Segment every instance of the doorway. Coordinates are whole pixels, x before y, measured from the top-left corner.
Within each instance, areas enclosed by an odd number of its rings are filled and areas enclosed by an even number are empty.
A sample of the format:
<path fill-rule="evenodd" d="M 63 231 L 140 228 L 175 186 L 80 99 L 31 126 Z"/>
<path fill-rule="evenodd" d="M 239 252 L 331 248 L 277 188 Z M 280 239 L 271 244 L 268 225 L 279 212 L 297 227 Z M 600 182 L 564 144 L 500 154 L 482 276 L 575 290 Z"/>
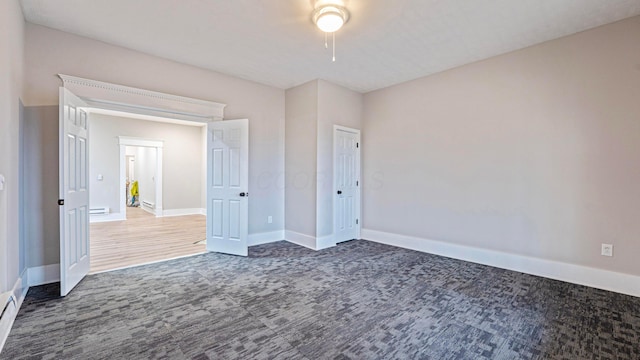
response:
<path fill-rule="evenodd" d="M 205 252 L 206 218 L 201 187 L 206 181 L 206 170 L 203 164 L 206 128 L 204 123 L 184 122 L 178 123 L 171 119 L 141 119 L 133 114 L 121 112 L 109 112 L 92 108 L 88 110 L 90 162 L 89 169 L 91 179 L 90 204 L 92 209 L 106 207 L 118 215 L 115 221 L 107 221 L 108 217 L 97 214 L 91 215 L 90 236 L 90 274 L 201 253 Z"/>
<path fill-rule="evenodd" d="M 160 140 L 125 136 L 118 136 L 119 152 L 120 190 L 120 209 L 125 209 L 136 207 L 159 217 L 164 216 L 163 194 L 165 190 L 163 181 L 164 141 Z M 204 181 L 205 172 L 201 169 L 200 182 Z M 203 141 L 196 136 L 189 139 L 193 141 Z M 148 122 L 152 128 L 154 122 Z M 176 124 L 173 128 L 180 129 Z M 123 194 L 121 189 L 125 190 Z"/>
<path fill-rule="evenodd" d="M 334 125 L 334 236 L 336 243 L 360 238 L 360 231 L 361 227 L 360 220 L 361 197 L 360 184 L 360 130 Z"/>
<path fill-rule="evenodd" d="M 86 123 L 81 116 L 77 116 L 76 110 L 94 108 L 110 111 L 124 111 L 146 118 L 164 117 L 184 121 L 189 121 L 207 125 L 207 140 L 212 141 L 221 131 L 225 137 L 221 142 L 226 143 L 225 125 L 234 121 L 222 121 L 225 104 L 189 98 L 59 74 L 64 86 L 60 88 L 60 155 L 60 196 L 58 202 L 60 206 L 60 269 L 61 295 L 65 296 L 76 286 L 89 271 L 89 255 L 88 251 L 89 237 L 89 202 L 87 181 L 89 179 L 87 152 L 78 151 L 86 148 L 90 143 L 88 137 L 78 137 L 68 129 L 80 128 L 86 130 Z M 203 205 L 207 212 L 214 211 L 211 206 L 216 202 L 223 201 L 222 211 L 239 211 L 241 217 L 239 233 L 240 239 L 232 239 L 226 234 L 222 237 L 213 239 L 212 232 L 207 232 L 207 248 L 216 250 L 216 242 L 239 240 L 243 247 L 247 246 L 247 232 L 248 220 L 243 209 L 247 207 L 248 188 L 239 193 L 230 187 L 230 181 L 223 181 L 222 187 L 228 188 L 228 198 L 219 199 L 209 196 L 212 190 L 210 186 L 207 187 L 207 200 Z M 228 146 L 231 161 L 248 164 L 248 151 Z M 248 143 L 248 132 L 230 129 L 229 139 L 242 138 L 241 143 Z M 218 163 L 213 163 L 214 154 L 207 152 L 205 164 L 208 169 L 215 168 Z M 77 198 L 75 194 L 77 189 L 82 190 L 82 194 L 87 195 L 75 201 L 65 202 L 65 198 Z M 207 229 L 215 229 L 220 225 L 212 222 L 214 217 L 207 217 Z M 208 180 L 219 175 L 213 171 L 208 171 L 206 175 L 208 184 L 213 184 Z M 70 142 L 71 138 L 78 138 L 78 142 Z M 249 176 L 247 171 L 241 173 L 243 177 Z M 249 184 L 245 178 L 239 184 Z M 222 218 L 227 219 L 230 214 L 223 214 Z M 77 187 L 76 180 L 84 187 Z M 224 251 L 223 245 L 218 251 Z"/>

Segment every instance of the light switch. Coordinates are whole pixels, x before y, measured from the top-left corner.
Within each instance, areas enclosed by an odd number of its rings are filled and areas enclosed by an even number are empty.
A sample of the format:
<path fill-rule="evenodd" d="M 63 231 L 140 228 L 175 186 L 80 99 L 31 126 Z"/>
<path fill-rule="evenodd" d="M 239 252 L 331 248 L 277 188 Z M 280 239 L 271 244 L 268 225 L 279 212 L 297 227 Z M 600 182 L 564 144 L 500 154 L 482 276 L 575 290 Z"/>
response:
<path fill-rule="evenodd" d="M 98 174 L 97 179 L 98 181 L 102 181 L 103 180 L 103 176 L 102 174 Z"/>
<path fill-rule="evenodd" d="M 0 191 L 4 190 L 5 180 L 5 179 L 4 175 L 0 174 Z"/>

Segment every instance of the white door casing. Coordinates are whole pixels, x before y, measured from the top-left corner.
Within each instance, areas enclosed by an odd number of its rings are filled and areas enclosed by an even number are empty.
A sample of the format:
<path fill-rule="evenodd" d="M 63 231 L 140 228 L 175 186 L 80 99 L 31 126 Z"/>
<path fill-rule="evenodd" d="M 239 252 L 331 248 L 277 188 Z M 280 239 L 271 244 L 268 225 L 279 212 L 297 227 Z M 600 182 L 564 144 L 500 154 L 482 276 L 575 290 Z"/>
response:
<path fill-rule="evenodd" d="M 65 296 L 88 274 L 90 267 L 89 228 L 89 146 L 87 112 L 83 109 L 87 104 L 62 86 L 60 90 L 59 125 L 59 168 L 60 242 L 60 264 L 61 296 Z"/>
<path fill-rule="evenodd" d="M 247 118 L 240 120 L 228 120 L 209 123 L 207 132 L 207 250 L 235 255 L 248 256 L 247 238 L 248 234 L 248 176 L 249 126 Z"/>
<path fill-rule="evenodd" d="M 359 238 L 360 234 L 360 133 L 361 131 L 335 125 L 334 128 L 334 238 L 336 243 Z"/>
<path fill-rule="evenodd" d="M 119 168 L 120 186 L 120 206 L 123 220 L 126 219 L 126 200 L 130 196 L 126 192 L 126 166 L 128 166 L 126 159 L 126 147 L 129 146 L 155 148 L 156 152 L 155 177 L 155 214 L 157 218 L 163 216 L 163 151 L 164 141 L 162 140 L 124 136 L 118 136 L 120 170 Z"/>

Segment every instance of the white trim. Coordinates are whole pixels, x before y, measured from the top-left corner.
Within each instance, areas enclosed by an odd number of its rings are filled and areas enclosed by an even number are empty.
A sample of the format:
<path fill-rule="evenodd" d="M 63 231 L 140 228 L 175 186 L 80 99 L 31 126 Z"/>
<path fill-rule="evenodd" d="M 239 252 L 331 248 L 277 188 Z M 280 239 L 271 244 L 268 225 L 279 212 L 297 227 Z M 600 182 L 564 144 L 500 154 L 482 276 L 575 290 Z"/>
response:
<path fill-rule="evenodd" d="M 87 109 L 87 113 L 92 114 L 98 114 L 116 117 L 121 117 L 139 120 L 175 124 L 186 126 L 199 127 L 205 127 L 206 123 L 204 122 L 188 120 L 182 120 L 171 118 L 156 116 L 135 113 L 122 111 L 110 110 L 96 107 L 92 107 Z"/>
<path fill-rule="evenodd" d="M 119 181 L 118 185 L 119 189 L 119 211 L 122 215 L 124 219 L 122 220 L 126 220 L 126 216 L 127 202 L 128 197 L 126 183 L 126 168 L 128 165 L 126 159 L 126 146 L 119 144 Z"/>
<path fill-rule="evenodd" d="M 335 246 L 336 246 L 336 242 L 335 242 L 333 234 L 331 235 L 320 237 L 316 237 L 316 245 L 315 249 L 317 250 L 321 250 Z"/>
<path fill-rule="evenodd" d="M 279 230 L 281 231 L 266 232 L 251 234 L 249 234 L 247 244 L 248 242 L 248 246 L 254 246 L 259 245 L 281 241 L 285 239 L 284 230 Z"/>
<path fill-rule="evenodd" d="M 18 279 L 17 279 L 12 290 L 15 297 L 18 301 L 18 309 L 24 299 L 29 288 L 28 281 L 28 270 L 29 269 L 25 268 Z"/>
<path fill-rule="evenodd" d="M 321 237 L 317 237 L 296 232 L 288 230 L 285 230 L 283 236 L 284 234 L 284 240 L 317 251 L 336 246 L 333 235 L 330 235 Z"/>
<path fill-rule="evenodd" d="M 154 210 L 157 216 L 163 212 L 163 147 L 156 147 L 156 173 L 154 178 L 156 187 L 155 192 L 155 205 Z"/>
<path fill-rule="evenodd" d="M 57 75 L 63 81 L 63 86 L 82 98 L 90 105 L 109 110 L 123 111 L 147 115 L 158 116 L 201 122 L 205 122 L 224 119 L 225 104 L 141 89 L 94 80 L 61 74 Z"/>
<path fill-rule="evenodd" d="M 163 148 L 164 140 L 159 140 L 143 138 L 123 136 L 118 136 L 118 144 L 120 145 L 131 146 L 148 147 Z"/>
<path fill-rule="evenodd" d="M 205 215 L 206 217 L 206 209 L 202 208 L 185 208 L 181 209 L 167 209 L 162 211 L 161 215 L 157 216 L 168 217 L 182 216 L 193 215 Z"/>
<path fill-rule="evenodd" d="M 9 335 L 18 313 L 28 291 L 29 287 L 27 284 L 28 271 L 25 269 L 15 283 L 11 291 L 0 295 L 0 314 L 7 303 L 7 308 L 0 323 L 0 354 Z"/>
<path fill-rule="evenodd" d="M 288 230 L 285 230 L 285 240 L 292 243 L 314 250 L 316 250 L 316 238 L 313 236 L 307 235 Z"/>
<path fill-rule="evenodd" d="M 336 159 L 335 155 L 336 149 L 338 131 L 348 132 L 357 135 L 357 140 L 358 146 L 356 154 L 356 169 L 357 171 L 356 176 L 358 183 L 356 191 L 356 219 L 358 219 L 358 224 L 356 228 L 356 239 L 361 238 L 362 228 L 361 203 L 362 199 L 362 195 L 361 162 L 361 130 L 333 124 L 333 145 L 332 149 L 333 177 L 332 181 L 333 185 L 332 200 L 332 209 L 333 217 L 332 221 L 334 236 L 337 222 L 336 214 L 338 213 L 336 207 L 335 195 L 337 191 L 336 178 L 335 180 L 336 174 Z M 337 243 L 334 239 L 334 245 Z"/>
<path fill-rule="evenodd" d="M 0 352 L 1 352 L 7 339 L 9 335 L 14 322 L 19 310 L 17 306 L 17 302 L 15 298 L 11 292 L 0 294 L 0 312 L 3 310 L 5 305 L 7 306 L 6 310 L 1 319 L 0 320 Z"/>
<path fill-rule="evenodd" d="M 107 215 L 90 215 L 90 223 L 112 222 L 113 221 L 122 221 L 126 220 L 126 212 L 120 213 L 121 212 L 117 213 L 111 213 Z"/>
<path fill-rule="evenodd" d="M 525 273 L 624 294 L 640 297 L 640 276 L 638 276 L 578 265 L 508 253 L 454 244 L 414 237 L 389 233 L 367 229 L 363 229 L 362 234 L 363 239 L 385 244 L 414 250 L 462 260 Z"/>
<path fill-rule="evenodd" d="M 27 277 L 29 286 L 37 286 L 56 282 L 60 281 L 60 264 L 52 264 L 48 265 L 28 268 Z"/>

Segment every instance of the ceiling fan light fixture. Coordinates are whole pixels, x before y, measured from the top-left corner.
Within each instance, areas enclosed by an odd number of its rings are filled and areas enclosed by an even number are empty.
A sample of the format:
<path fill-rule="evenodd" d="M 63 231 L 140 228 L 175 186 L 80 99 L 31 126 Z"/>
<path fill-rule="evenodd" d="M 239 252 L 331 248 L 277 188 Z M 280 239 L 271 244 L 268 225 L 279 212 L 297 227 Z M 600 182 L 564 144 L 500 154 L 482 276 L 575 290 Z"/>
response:
<path fill-rule="evenodd" d="M 334 5 L 326 5 L 316 8 L 313 14 L 313 21 L 320 30 L 326 33 L 332 33 L 340 29 L 349 19 L 349 13 L 345 8 Z"/>

